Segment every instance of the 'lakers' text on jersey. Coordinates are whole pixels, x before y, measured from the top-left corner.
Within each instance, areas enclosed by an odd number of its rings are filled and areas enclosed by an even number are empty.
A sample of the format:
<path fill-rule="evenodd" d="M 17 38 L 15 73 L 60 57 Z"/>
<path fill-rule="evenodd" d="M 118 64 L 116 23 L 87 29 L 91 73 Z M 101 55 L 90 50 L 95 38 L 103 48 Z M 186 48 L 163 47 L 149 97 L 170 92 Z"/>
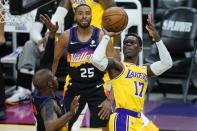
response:
<path fill-rule="evenodd" d="M 71 3 L 74 10 L 78 5 L 82 4 L 86 4 L 86 5 L 90 6 L 90 7 L 92 10 L 92 15 L 93 13 L 92 18 L 91 25 L 95 26 L 101 29 L 101 23 L 102 17 L 104 10 L 104 9 L 98 2 L 94 2 L 94 0 L 71 0 Z"/>
<path fill-rule="evenodd" d="M 146 66 L 137 66 L 133 64 L 126 63 L 122 63 L 124 64 L 124 70 L 120 76 L 113 80 L 112 81 L 112 86 L 114 91 L 114 95 L 116 102 L 116 109 L 118 108 L 122 108 L 130 110 L 137 112 L 141 112 L 143 108 L 144 104 L 144 98 L 147 87 L 148 82 L 147 75 L 147 70 Z"/>
<path fill-rule="evenodd" d="M 100 81 L 102 81 L 104 73 L 100 71 L 91 64 L 90 60 L 95 50 L 99 43 L 99 39 L 100 29 L 97 28 L 92 26 L 93 27 L 93 31 L 92 35 L 88 41 L 84 42 L 80 41 L 77 36 L 77 27 L 74 27 L 70 29 L 70 37 L 67 49 L 67 60 L 69 64 L 69 73 L 68 73 L 72 81 L 80 83 L 92 83 Z"/>

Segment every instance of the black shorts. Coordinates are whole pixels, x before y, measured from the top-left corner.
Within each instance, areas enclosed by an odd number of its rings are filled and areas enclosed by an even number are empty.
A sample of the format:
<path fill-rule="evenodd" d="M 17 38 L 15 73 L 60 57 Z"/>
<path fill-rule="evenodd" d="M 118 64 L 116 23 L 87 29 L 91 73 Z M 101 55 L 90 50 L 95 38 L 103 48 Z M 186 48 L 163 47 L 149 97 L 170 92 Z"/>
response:
<path fill-rule="evenodd" d="M 88 88 L 83 90 L 84 91 L 80 91 L 78 87 L 74 84 L 71 85 L 73 86 L 68 86 L 68 88 L 65 94 L 64 98 L 64 102 L 66 110 L 69 111 L 70 109 L 70 105 L 74 97 L 75 96 L 80 95 L 79 106 L 79 108 L 76 114 L 69 122 L 69 130 L 71 130 L 71 128 L 74 123 L 78 118 L 80 114 L 84 108 L 86 103 L 87 103 L 90 111 L 90 127 L 93 128 L 97 128 L 106 127 L 108 122 L 108 120 L 101 120 L 98 115 L 99 112 L 101 108 L 97 107 L 106 99 L 106 97 L 103 86 L 97 85 L 96 85 L 90 89 L 92 91 L 88 91 Z M 84 90 L 87 90 L 85 93 Z M 97 86 L 98 88 L 95 87 Z"/>

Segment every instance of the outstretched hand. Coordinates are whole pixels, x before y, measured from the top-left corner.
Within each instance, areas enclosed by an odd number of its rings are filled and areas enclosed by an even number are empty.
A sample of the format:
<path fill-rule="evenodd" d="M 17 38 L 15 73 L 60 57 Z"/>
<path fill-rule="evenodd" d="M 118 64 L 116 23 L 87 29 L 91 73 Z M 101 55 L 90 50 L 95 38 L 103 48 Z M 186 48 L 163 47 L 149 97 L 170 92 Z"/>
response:
<path fill-rule="evenodd" d="M 99 113 L 98 112 L 98 116 L 100 116 L 100 119 L 105 120 L 103 119 L 108 119 L 111 113 L 112 109 L 112 103 L 108 100 L 107 99 L 103 101 L 98 107 L 102 108 L 101 109 Z"/>
<path fill-rule="evenodd" d="M 160 41 L 160 37 L 154 26 L 153 21 L 153 19 L 152 14 L 149 14 L 147 20 L 146 29 L 147 29 L 150 36 L 154 38 L 156 42 Z"/>
<path fill-rule="evenodd" d="M 46 14 L 44 15 L 40 15 L 40 21 L 45 25 L 47 25 L 45 26 L 49 29 L 50 33 L 49 31 L 49 36 L 53 38 L 54 36 L 55 38 L 55 35 L 59 27 L 56 21 L 56 25 L 53 24 L 50 19 L 48 15 Z"/>
<path fill-rule="evenodd" d="M 73 100 L 72 101 L 70 109 L 70 112 L 73 114 L 71 115 L 75 115 L 79 107 L 79 102 L 80 96 L 75 96 Z"/>

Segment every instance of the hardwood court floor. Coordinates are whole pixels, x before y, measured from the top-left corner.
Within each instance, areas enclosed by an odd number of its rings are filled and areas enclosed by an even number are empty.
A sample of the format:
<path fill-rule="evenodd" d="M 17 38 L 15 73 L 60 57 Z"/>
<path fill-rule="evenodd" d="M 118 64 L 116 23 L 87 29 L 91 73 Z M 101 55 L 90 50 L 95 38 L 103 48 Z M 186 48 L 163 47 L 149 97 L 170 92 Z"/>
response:
<path fill-rule="evenodd" d="M 0 124 L 0 131 L 36 131 L 36 130 L 35 126 L 29 125 L 19 125 L 5 124 Z M 92 129 L 88 128 L 81 128 L 80 131 L 103 131 L 100 129 L 94 129 L 90 128 Z"/>

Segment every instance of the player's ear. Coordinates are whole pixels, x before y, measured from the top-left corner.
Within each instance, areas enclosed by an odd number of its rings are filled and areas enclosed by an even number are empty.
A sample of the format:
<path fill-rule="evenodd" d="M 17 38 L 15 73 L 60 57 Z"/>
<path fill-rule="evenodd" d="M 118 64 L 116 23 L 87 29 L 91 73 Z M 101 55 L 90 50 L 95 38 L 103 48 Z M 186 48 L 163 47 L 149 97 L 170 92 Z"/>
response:
<path fill-rule="evenodd" d="M 53 87 L 52 79 L 50 78 L 47 82 L 47 86 L 51 88 Z"/>

